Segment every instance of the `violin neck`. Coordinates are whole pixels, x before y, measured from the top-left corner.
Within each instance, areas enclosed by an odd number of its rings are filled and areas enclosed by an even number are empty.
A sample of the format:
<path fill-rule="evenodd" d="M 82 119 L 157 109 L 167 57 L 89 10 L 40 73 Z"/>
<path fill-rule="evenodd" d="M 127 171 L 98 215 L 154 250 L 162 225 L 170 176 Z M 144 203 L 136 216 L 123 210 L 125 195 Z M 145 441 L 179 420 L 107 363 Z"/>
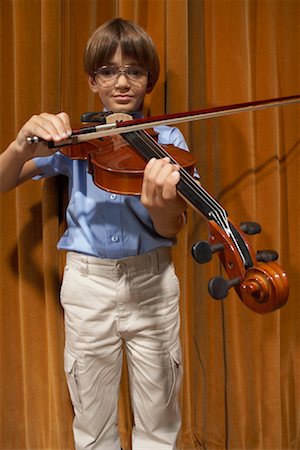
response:
<path fill-rule="evenodd" d="M 178 190 L 185 200 L 195 208 L 209 220 L 215 220 L 222 228 L 227 217 L 226 211 L 222 207 L 194 178 L 188 171 L 180 166 L 180 180 L 177 186 Z M 160 145 L 148 133 L 143 130 L 123 133 L 122 137 L 147 161 L 153 158 L 159 158 L 168 157 L 171 162 L 178 165 L 177 161 Z"/>

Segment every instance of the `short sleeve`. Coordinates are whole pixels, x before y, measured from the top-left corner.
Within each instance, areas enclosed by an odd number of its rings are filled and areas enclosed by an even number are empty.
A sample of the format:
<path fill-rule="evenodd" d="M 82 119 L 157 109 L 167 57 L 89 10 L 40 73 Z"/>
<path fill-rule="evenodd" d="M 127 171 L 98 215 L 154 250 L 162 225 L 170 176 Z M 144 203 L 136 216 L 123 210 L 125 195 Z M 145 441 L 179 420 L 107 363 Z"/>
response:
<path fill-rule="evenodd" d="M 63 155 L 59 152 L 57 152 L 52 155 L 47 157 L 38 157 L 33 159 L 33 160 L 37 167 L 41 170 L 41 174 L 33 178 L 36 180 L 43 178 L 47 178 L 58 175 L 64 175 L 69 176 L 71 168 L 72 160 Z"/>

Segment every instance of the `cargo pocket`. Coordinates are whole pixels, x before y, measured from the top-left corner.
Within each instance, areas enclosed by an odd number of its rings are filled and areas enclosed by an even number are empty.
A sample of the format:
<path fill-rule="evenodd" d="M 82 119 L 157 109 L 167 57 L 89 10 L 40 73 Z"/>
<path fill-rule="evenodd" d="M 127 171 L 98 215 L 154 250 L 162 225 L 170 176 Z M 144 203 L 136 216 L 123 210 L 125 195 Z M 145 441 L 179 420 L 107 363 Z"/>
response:
<path fill-rule="evenodd" d="M 78 376 L 78 366 L 76 358 L 67 351 L 65 351 L 64 358 L 64 363 L 66 378 L 70 396 L 74 409 L 79 412 L 82 412 L 82 405 L 80 393 L 80 388 Z"/>
<path fill-rule="evenodd" d="M 169 350 L 170 364 L 170 374 L 169 378 L 170 382 L 170 386 L 169 397 L 167 402 L 168 406 L 172 401 L 177 400 L 177 396 L 180 388 L 182 377 L 182 364 L 181 362 L 182 358 L 181 349 L 180 345 L 176 345 L 176 346 Z"/>

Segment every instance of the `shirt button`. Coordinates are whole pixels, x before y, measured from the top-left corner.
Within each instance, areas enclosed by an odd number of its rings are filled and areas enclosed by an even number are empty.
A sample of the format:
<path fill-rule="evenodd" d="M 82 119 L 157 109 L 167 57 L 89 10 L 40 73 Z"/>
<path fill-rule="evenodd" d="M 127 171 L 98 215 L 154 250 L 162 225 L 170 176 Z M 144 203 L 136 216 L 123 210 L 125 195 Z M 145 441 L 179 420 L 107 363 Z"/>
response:
<path fill-rule="evenodd" d="M 119 237 L 115 235 L 111 236 L 111 241 L 114 242 L 118 242 L 119 241 Z"/>
<path fill-rule="evenodd" d="M 111 194 L 110 197 L 111 201 L 112 200 L 116 199 L 117 195 L 115 194 Z"/>

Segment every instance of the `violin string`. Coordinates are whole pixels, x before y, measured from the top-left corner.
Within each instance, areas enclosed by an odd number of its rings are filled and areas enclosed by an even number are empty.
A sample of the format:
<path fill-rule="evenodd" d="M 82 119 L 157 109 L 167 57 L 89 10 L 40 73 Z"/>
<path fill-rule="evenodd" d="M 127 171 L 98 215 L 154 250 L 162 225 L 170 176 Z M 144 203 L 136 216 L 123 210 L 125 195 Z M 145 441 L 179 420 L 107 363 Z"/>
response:
<path fill-rule="evenodd" d="M 215 209 L 219 207 L 219 206 L 215 200 L 207 194 L 207 196 L 204 190 L 195 180 L 190 173 L 183 169 L 173 157 L 150 136 L 146 133 L 139 133 L 142 140 L 147 141 L 150 145 L 155 155 L 160 158 L 164 157 L 168 157 L 173 164 L 179 165 L 180 169 L 179 171 L 180 173 L 181 179 L 185 184 L 191 190 L 194 195 L 200 196 L 201 200 L 207 204 L 211 209 Z"/>
<path fill-rule="evenodd" d="M 139 141 L 138 149 L 142 151 L 145 158 L 149 160 L 153 157 L 161 158 L 168 157 L 172 163 L 178 165 L 181 179 L 185 186 L 189 188 L 193 195 L 199 198 L 205 203 L 210 211 L 214 212 L 217 216 L 221 216 L 227 218 L 227 214 L 221 206 L 202 186 L 197 183 L 192 175 L 188 171 L 181 167 L 175 159 L 151 136 L 146 131 L 141 130 L 130 133 L 127 133 L 122 136 L 127 140 L 132 140 Z M 212 217 L 207 217 L 211 219 Z"/>

